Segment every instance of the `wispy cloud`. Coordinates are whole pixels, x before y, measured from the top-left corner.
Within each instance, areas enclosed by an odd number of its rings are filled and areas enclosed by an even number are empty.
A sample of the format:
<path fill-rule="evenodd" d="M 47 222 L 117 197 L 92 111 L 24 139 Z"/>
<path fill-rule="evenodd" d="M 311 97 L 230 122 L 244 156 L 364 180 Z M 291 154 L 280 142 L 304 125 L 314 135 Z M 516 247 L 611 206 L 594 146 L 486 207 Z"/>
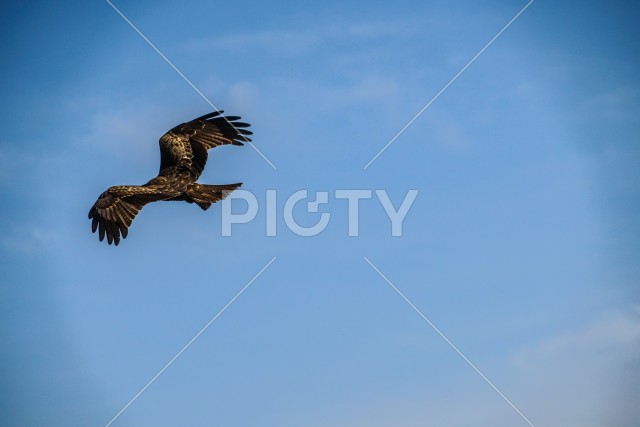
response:
<path fill-rule="evenodd" d="M 466 133 L 464 124 L 445 111 L 439 111 L 433 110 L 429 117 L 425 117 L 425 123 L 430 129 L 428 140 L 430 143 L 434 143 L 438 145 L 454 152 L 461 152 L 467 150 L 472 144 L 472 139 Z"/>
<path fill-rule="evenodd" d="M 36 252 L 57 238 L 58 234 L 55 230 L 46 229 L 36 225 L 21 225 L 12 227 L 8 226 L 3 227 L 5 233 L 0 239 L 0 243 L 4 249 L 10 252 L 26 254 Z"/>
<path fill-rule="evenodd" d="M 637 120 L 638 114 L 637 106 L 640 104 L 640 88 L 633 86 L 619 86 L 591 95 L 589 98 L 585 99 L 581 106 L 582 111 L 587 114 L 602 118 L 617 120 Z"/>
<path fill-rule="evenodd" d="M 246 32 L 218 35 L 214 37 L 189 41 L 186 45 L 187 49 L 194 50 L 222 49 L 229 50 L 262 49 L 275 50 L 284 53 L 297 53 L 310 50 L 323 44 L 347 39 L 352 41 L 380 39 L 390 37 L 409 36 L 418 32 L 420 27 L 404 21 L 391 22 L 373 21 L 369 22 L 339 23 L 329 21 L 323 25 L 315 24 L 309 27 L 294 29 L 268 29 Z"/>
<path fill-rule="evenodd" d="M 256 101 L 259 96 L 259 89 L 255 84 L 248 82 L 238 82 L 230 86 L 228 90 L 230 104 L 227 109 L 227 111 L 231 110 L 236 111 L 251 111 L 256 103 Z"/>
<path fill-rule="evenodd" d="M 525 407 L 533 422 L 540 426 L 599 427 L 606 425 L 615 417 L 621 427 L 633 426 L 633 414 L 621 414 L 624 408 L 617 407 L 615 387 L 619 375 L 623 375 L 621 360 L 637 360 L 640 347 L 640 307 L 635 307 L 626 312 L 620 311 L 610 313 L 581 328 L 541 340 L 519 350 L 511 357 L 511 361 L 493 375 L 500 377 L 505 389 Z M 476 388 L 466 382 L 451 382 L 446 393 L 426 385 L 422 391 L 390 390 L 383 396 L 372 397 L 337 413 L 330 414 L 306 425 L 313 427 L 323 425 L 381 427 L 391 425 L 415 426 L 444 425 L 453 427 L 473 425 L 490 425 L 498 427 L 508 427 L 525 424 L 492 394 L 483 388 Z M 298 419 L 288 425 L 300 424 Z"/>
<path fill-rule="evenodd" d="M 346 107 L 353 107 L 354 105 L 367 106 L 378 108 L 385 104 L 390 104 L 397 100 L 400 95 L 399 84 L 393 76 L 387 75 L 369 74 L 340 85 L 330 85 L 326 83 L 321 83 L 314 84 L 308 81 L 288 82 L 281 82 L 285 85 L 290 86 L 299 85 L 299 91 L 305 91 L 313 98 L 314 104 L 318 107 L 334 110 Z"/>
<path fill-rule="evenodd" d="M 543 340 L 532 346 L 521 350 L 513 356 L 512 361 L 515 366 L 524 369 L 529 369 L 535 366 L 548 365 L 552 363 L 564 363 L 570 360 L 574 363 L 597 357 L 602 357 L 602 363 L 617 357 L 623 357 L 630 354 L 640 343 L 640 307 L 635 307 L 630 313 L 616 312 L 610 314 L 580 330 L 569 332 Z"/>
<path fill-rule="evenodd" d="M 137 158 L 151 156 L 159 150 L 154 142 L 158 140 L 165 130 L 166 124 L 158 125 L 158 119 L 155 114 L 155 108 L 117 108 L 106 111 L 99 111 L 94 113 L 89 117 L 87 127 L 84 132 L 80 132 L 75 135 L 76 143 L 83 145 L 91 145 L 105 153 L 114 156 L 123 156 Z"/>
<path fill-rule="evenodd" d="M 529 386 L 521 392 L 529 395 L 529 404 L 539 415 L 540 425 L 589 426 L 607 425 L 613 420 L 621 426 L 636 425 L 632 420 L 638 416 L 636 405 L 627 405 L 628 398 L 620 398 L 626 391 L 620 387 L 621 379 L 636 376 L 638 372 L 627 372 L 628 368 L 640 357 L 640 307 L 636 306 L 627 311 L 616 311 L 603 316 L 582 328 L 548 338 L 516 352 L 511 359 L 512 365 L 516 370 L 516 376 Z"/>

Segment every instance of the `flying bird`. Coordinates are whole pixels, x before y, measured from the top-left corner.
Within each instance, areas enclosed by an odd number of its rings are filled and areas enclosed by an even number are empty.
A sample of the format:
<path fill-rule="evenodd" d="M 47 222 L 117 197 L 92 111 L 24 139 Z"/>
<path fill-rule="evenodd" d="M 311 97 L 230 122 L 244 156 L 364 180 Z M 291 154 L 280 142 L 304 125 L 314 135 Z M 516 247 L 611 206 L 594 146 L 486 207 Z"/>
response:
<path fill-rule="evenodd" d="M 251 131 L 244 129 L 251 125 L 238 121 L 242 117 L 234 116 L 224 116 L 222 111 L 217 111 L 176 126 L 163 135 L 159 141 L 161 157 L 159 175 L 142 186 L 113 186 L 102 193 L 90 210 L 88 216 L 92 221 L 92 233 L 99 232 L 99 240 L 103 241 L 106 235 L 108 244 L 119 245 L 120 237 L 127 238 L 128 229 L 138 212 L 148 203 L 165 200 L 195 203 L 204 210 L 208 209 L 212 204 L 225 198 L 228 194 L 242 185 L 242 183 L 219 185 L 200 184 L 196 182 L 203 171 L 208 157 L 208 150 L 217 146 L 230 144 L 242 146 L 244 142 L 250 142 Z"/>

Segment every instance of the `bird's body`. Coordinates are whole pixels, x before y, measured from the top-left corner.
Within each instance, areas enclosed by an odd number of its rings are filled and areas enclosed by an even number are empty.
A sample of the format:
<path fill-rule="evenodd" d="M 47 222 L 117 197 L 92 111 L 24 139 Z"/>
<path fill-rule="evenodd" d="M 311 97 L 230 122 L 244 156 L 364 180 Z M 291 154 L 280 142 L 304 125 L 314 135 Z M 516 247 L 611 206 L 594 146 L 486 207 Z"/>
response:
<path fill-rule="evenodd" d="M 89 217 L 92 221 L 92 232 L 99 231 L 100 242 L 106 235 L 108 243 L 118 245 L 121 237 L 126 238 L 133 219 L 143 206 L 151 202 L 164 200 L 183 201 L 195 203 L 205 211 L 211 204 L 221 200 L 242 184 L 210 185 L 196 183 L 206 164 L 209 149 L 225 144 L 244 145 L 242 141 L 251 142 L 247 135 L 253 134 L 245 129 L 249 124 L 237 121 L 241 117 L 231 116 L 223 117 L 221 111 L 208 114 L 175 127 L 163 135 L 160 139 L 161 164 L 158 176 L 141 186 L 114 186 L 102 193 L 89 212 Z"/>

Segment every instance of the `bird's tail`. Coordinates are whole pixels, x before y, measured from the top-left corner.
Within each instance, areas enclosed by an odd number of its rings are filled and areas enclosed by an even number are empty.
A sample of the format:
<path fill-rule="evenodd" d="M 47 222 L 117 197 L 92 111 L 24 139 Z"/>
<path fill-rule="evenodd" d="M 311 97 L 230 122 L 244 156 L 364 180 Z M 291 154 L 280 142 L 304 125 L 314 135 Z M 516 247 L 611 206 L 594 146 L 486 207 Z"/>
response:
<path fill-rule="evenodd" d="M 242 183 L 219 185 L 210 185 L 193 183 L 189 186 L 185 192 L 188 197 L 187 201 L 196 203 L 202 210 L 207 210 L 211 205 L 211 204 L 219 201 L 225 198 L 233 191 L 242 185 Z"/>

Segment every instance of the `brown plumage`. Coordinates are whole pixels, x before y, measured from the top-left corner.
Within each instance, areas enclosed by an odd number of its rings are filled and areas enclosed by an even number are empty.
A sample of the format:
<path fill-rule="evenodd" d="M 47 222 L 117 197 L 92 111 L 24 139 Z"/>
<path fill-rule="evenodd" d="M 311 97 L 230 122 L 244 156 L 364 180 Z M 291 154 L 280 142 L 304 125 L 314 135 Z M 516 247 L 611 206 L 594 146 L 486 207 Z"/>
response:
<path fill-rule="evenodd" d="M 126 238 L 133 219 L 143 206 L 151 202 L 163 200 L 185 201 L 189 203 L 195 203 L 205 211 L 211 204 L 223 199 L 232 191 L 243 184 L 209 185 L 196 183 L 206 164 L 209 149 L 225 144 L 244 145 L 242 141 L 249 142 L 252 132 L 246 129 L 250 124 L 239 122 L 240 116 L 222 116 L 223 111 L 208 114 L 177 126 L 165 133 L 160 139 L 161 164 L 158 176 L 141 186 L 114 186 L 102 193 L 89 212 L 89 219 L 92 219 L 92 232 L 98 231 L 100 242 L 106 237 L 108 244 L 118 245 L 121 237 Z"/>

